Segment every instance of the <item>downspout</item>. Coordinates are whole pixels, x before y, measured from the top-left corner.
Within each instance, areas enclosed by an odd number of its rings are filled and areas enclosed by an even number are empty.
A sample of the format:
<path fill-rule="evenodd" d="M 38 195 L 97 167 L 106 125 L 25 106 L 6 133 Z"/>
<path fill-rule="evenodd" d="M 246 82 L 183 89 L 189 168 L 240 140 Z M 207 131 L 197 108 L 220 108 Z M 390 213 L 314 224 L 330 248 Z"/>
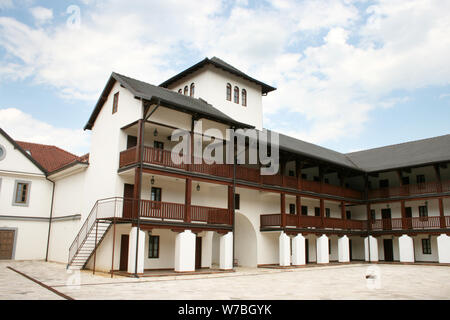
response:
<path fill-rule="evenodd" d="M 137 224 L 136 245 L 135 268 L 134 276 L 137 278 L 138 256 L 139 241 L 140 221 L 140 213 L 141 203 L 140 199 L 142 191 L 142 179 L 143 159 L 144 141 L 145 123 L 155 111 L 159 108 L 160 104 L 160 99 L 158 99 L 158 104 L 146 117 L 145 112 L 145 108 L 144 104 L 145 104 L 144 100 L 142 101 L 144 114 L 142 119 L 143 121 L 142 125 L 140 141 L 139 140 L 140 151 L 139 174 L 139 197 L 137 217 Z"/>
<path fill-rule="evenodd" d="M 52 196 L 49 221 L 48 235 L 46 252 L 46 256 L 45 260 L 46 262 L 48 261 L 49 245 L 51 231 L 51 227 L 53 212 L 54 195 L 55 191 L 55 182 L 47 178 L 47 176 L 46 175 L 46 180 L 50 181 L 52 184 Z"/>
<path fill-rule="evenodd" d="M 235 231 L 235 224 L 236 216 L 235 203 L 236 197 L 235 199 L 236 185 L 236 159 L 237 155 L 235 154 L 234 145 L 235 147 L 234 138 L 235 138 L 234 133 L 234 129 L 233 132 L 233 137 L 232 135 L 233 143 L 233 197 L 232 201 L 233 205 L 233 223 L 232 227 L 233 237 L 233 246 L 232 265 L 232 269 L 234 269 L 235 253 L 235 240 L 236 236 Z"/>

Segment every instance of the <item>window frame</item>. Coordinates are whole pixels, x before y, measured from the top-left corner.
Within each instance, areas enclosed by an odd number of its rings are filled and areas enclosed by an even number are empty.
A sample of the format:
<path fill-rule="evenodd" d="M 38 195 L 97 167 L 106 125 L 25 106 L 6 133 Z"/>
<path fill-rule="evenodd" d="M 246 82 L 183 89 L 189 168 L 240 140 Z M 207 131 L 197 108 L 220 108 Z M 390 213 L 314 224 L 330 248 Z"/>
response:
<path fill-rule="evenodd" d="M 226 90 L 226 100 L 231 102 L 232 100 L 232 87 L 230 83 L 227 83 Z"/>
<path fill-rule="evenodd" d="M 239 97 L 240 93 L 239 91 L 239 87 L 235 86 L 234 89 L 233 95 L 233 99 L 234 103 L 239 104 Z"/>
<path fill-rule="evenodd" d="M 247 93 L 246 89 L 242 89 L 242 94 L 241 92 L 242 98 L 241 97 L 242 102 L 242 106 L 246 107 L 247 105 Z"/>
<path fill-rule="evenodd" d="M 194 97 L 195 93 L 195 84 L 193 83 L 191 83 L 190 88 L 190 97 Z"/>
<path fill-rule="evenodd" d="M 302 205 L 301 208 L 301 215 L 306 216 L 308 215 L 308 206 Z"/>
<path fill-rule="evenodd" d="M 112 114 L 114 114 L 118 111 L 118 107 L 119 95 L 120 92 L 119 91 L 115 93 L 113 97 L 113 103 L 112 110 Z"/>
<path fill-rule="evenodd" d="M 4 146 L 0 144 L 0 150 L 4 151 L 2 152 L 4 153 L 0 155 L 0 161 L 4 159 L 5 159 L 6 155 L 7 152 L 5 147 Z"/>
<path fill-rule="evenodd" d="M 326 218 L 330 218 L 331 216 L 331 209 L 329 208 L 325 208 L 325 216 Z"/>
<path fill-rule="evenodd" d="M 184 95 L 186 95 L 187 96 L 189 92 L 189 87 L 186 85 L 184 88 L 184 93 L 183 91 Z"/>
<path fill-rule="evenodd" d="M 320 217 L 320 207 L 314 207 L 314 216 L 319 217 Z"/>
<path fill-rule="evenodd" d="M 296 205 L 292 203 L 290 203 L 289 206 L 289 214 L 291 214 L 295 215 L 296 213 Z"/>
<path fill-rule="evenodd" d="M 428 219 L 428 207 L 425 205 L 421 206 L 418 206 L 419 214 L 419 216 L 420 220 L 425 221 L 429 220 Z M 422 209 L 423 208 L 425 209 Z"/>
<path fill-rule="evenodd" d="M 431 241 L 429 238 L 423 238 L 421 242 L 422 242 L 422 254 L 427 254 L 431 255 L 432 254 Z"/>
<path fill-rule="evenodd" d="M 148 258 L 151 259 L 159 259 L 160 247 L 160 236 L 158 235 L 149 235 L 148 250 Z M 155 251 L 155 243 L 154 239 L 157 239 L 156 254 L 156 256 L 154 255 Z M 153 242 L 152 244 L 152 240 L 153 238 Z M 152 249 L 154 250 L 151 250 Z"/>
<path fill-rule="evenodd" d="M 13 195 L 12 205 L 15 206 L 20 206 L 25 207 L 29 206 L 31 190 L 31 181 L 19 180 L 15 180 L 14 190 Z M 17 202 L 17 193 L 19 184 L 23 184 L 27 185 L 26 196 L 26 198 L 25 202 Z"/>

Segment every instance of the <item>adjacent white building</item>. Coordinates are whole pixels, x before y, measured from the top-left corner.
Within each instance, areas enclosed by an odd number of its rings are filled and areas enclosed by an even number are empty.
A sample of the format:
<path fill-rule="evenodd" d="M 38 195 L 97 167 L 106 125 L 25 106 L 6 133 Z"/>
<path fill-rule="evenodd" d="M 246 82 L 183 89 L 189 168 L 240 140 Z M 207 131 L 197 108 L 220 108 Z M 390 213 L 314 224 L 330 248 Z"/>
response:
<path fill-rule="evenodd" d="M 348 154 L 343 154 L 283 135 L 279 135 L 280 169 L 276 175 L 262 176 L 257 165 L 174 163 L 171 152 L 177 143 L 171 139 L 175 129 L 182 129 L 195 141 L 203 136 L 202 149 L 207 148 L 212 128 L 217 129 L 214 138 L 230 139 L 225 129 L 263 129 L 262 98 L 276 89 L 255 79 L 215 57 L 204 60 L 157 86 L 118 74 L 112 73 L 85 127 L 92 132 L 90 154 L 78 157 L 55 147 L 15 141 L 0 129 L 0 259 L 43 259 L 65 263 L 72 267 L 139 275 L 149 270 L 170 269 L 179 272 L 192 272 L 201 267 L 228 270 L 236 266 L 276 266 L 287 267 L 315 263 L 362 261 L 382 261 L 450 263 L 450 147 L 450 135 Z M 202 122 L 202 132 L 193 131 L 198 120 Z M 184 153 L 189 156 L 194 146 L 192 142 Z"/>

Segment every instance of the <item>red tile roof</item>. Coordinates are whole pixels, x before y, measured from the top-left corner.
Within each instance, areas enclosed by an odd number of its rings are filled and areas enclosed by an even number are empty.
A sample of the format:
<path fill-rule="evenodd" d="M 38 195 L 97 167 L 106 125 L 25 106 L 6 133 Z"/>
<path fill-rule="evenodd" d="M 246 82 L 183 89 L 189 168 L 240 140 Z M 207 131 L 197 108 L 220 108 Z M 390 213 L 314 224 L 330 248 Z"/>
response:
<path fill-rule="evenodd" d="M 76 161 L 83 162 L 87 163 L 89 159 L 89 154 L 84 155 L 79 157 L 56 146 L 25 142 L 19 141 L 15 141 L 21 148 L 30 153 L 31 157 L 35 160 L 46 170 L 50 173 L 59 169 L 71 163 Z"/>

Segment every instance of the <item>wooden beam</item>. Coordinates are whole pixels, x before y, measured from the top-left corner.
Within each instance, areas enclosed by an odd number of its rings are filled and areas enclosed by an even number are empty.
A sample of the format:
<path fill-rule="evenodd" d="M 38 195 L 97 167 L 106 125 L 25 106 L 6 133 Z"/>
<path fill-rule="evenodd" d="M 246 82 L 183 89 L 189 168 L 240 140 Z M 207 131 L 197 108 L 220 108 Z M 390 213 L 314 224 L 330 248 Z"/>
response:
<path fill-rule="evenodd" d="M 192 186 L 192 182 L 191 178 L 187 178 L 185 181 L 185 206 L 184 221 L 188 223 L 192 222 L 191 221 L 191 204 Z"/>

